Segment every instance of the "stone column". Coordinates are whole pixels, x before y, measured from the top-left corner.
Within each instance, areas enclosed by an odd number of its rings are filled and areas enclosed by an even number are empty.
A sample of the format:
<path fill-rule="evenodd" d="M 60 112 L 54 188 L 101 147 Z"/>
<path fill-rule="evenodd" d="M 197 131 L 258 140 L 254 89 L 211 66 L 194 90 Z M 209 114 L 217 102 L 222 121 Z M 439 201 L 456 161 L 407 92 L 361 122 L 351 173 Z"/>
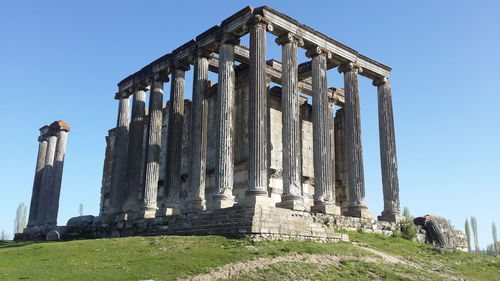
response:
<path fill-rule="evenodd" d="M 139 196 L 141 192 L 141 175 L 143 146 L 144 130 L 143 121 L 145 117 L 146 94 L 147 88 L 143 85 L 136 85 L 133 93 L 132 112 L 129 133 L 128 155 L 126 173 L 126 184 L 127 188 L 125 194 L 125 201 L 123 207 L 123 212 L 125 212 L 129 215 L 134 212 L 138 212 Z"/>
<path fill-rule="evenodd" d="M 335 204 L 334 190 L 335 174 L 333 173 L 332 146 L 330 135 L 331 123 L 331 115 L 328 97 L 327 70 L 327 58 L 331 58 L 331 54 L 324 52 L 321 48 L 317 47 L 305 53 L 307 56 L 312 58 L 312 80 L 313 102 L 312 108 L 313 126 L 313 145 L 314 179 L 314 205 L 311 211 L 331 214 L 340 215 L 340 209 Z"/>
<path fill-rule="evenodd" d="M 380 141 L 381 166 L 383 187 L 384 207 L 382 214 L 377 218 L 380 220 L 398 222 L 401 218 L 400 213 L 399 186 L 397 168 L 397 162 L 394 125 L 392 102 L 392 95 L 389 81 L 385 78 L 373 80 L 373 85 L 377 86 L 378 92 L 379 135 Z"/>
<path fill-rule="evenodd" d="M 172 71 L 172 77 L 169 104 L 169 115 L 167 141 L 167 159 L 165 179 L 166 185 L 167 199 L 164 206 L 166 215 L 180 214 L 181 174 L 182 140 L 184 116 L 184 95 L 185 71 L 189 70 L 189 65 L 183 64 L 177 61 Z"/>
<path fill-rule="evenodd" d="M 120 92 L 115 95 L 115 99 L 119 100 L 119 106 L 116 131 L 115 146 L 111 179 L 110 194 L 110 208 L 109 219 L 112 220 L 116 219 L 116 215 L 121 214 L 126 186 L 126 168 L 128 148 L 129 120 L 130 111 L 129 98 L 128 94 Z"/>
<path fill-rule="evenodd" d="M 44 166 L 41 185 L 40 192 L 40 197 L 37 210 L 38 210 L 35 222 L 35 225 L 42 225 L 46 223 L 47 219 L 47 211 L 49 207 L 50 201 L 50 195 L 51 189 L 54 183 L 54 161 L 56 149 L 57 141 L 57 133 L 59 132 L 52 130 L 54 129 L 50 127 L 47 133 L 48 139 L 46 156 L 45 157 Z"/>
<path fill-rule="evenodd" d="M 282 45 L 282 118 L 283 130 L 282 134 L 283 150 L 283 191 L 282 202 L 276 204 L 277 206 L 296 210 L 305 210 L 301 180 L 301 141 L 298 78 L 297 46 L 304 43 L 289 32 L 276 40 L 277 44 Z"/>
<path fill-rule="evenodd" d="M 40 130 L 40 136 L 38 137 L 39 145 L 35 173 L 30 206 L 28 222 L 27 226 L 30 227 L 35 226 L 37 214 L 39 213 L 38 206 L 39 206 L 41 186 L 42 182 L 43 175 L 47 150 L 48 141 L 48 137 L 47 135 L 49 128 L 48 126 L 43 126 Z"/>
<path fill-rule="evenodd" d="M 239 43 L 237 37 L 231 34 L 223 34 L 219 44 L 219 63 L 218 82 L 216 104 L 216 120 L 217 124 L 216 149 L 216 179 L 217 194 L 214 195 L 214 207 L 217 209 L 231 207 L 234 203 L 234 196 L 232 195 L 234 166 L 233 143 L 233 113 L 235 89 L 234 54 L 234 46 Z"/>
<path fill-rule="evenodd" d="M 193 88 L 191 130 L 190 159 L 188 195 L 186 200 L 191 211 L 198 211 L 205 210 L 206 206 L 205 193 L 206 164 L 207 144 L 207 136 L 208 104 L 205 97 L 208 91 L 208 61 L 211 57 L 211 53 L 203 49 L 198 49 L 196 55 L 194 63 Z"/>
<path fill-rule="evenodd" d="M 155 217 L 157 209 L 157 194 L 159 175 L 161 137 L 162 121 L 163 115 L 162 111 L 163 101 L 163 92 L 164 82 L 168 81 L 166 75 L 155 74 L 155 75 L 151 80 L 151 84 L 149 106 L 149 121 L 147 129 L 147 148 L 146 152 L 145 177 L 144 189 L 142 199 L 140 202 L 140 217 L 147 218 L 151 218 Z"/>
<path fill-rule="evenodd" d="M 59 206 L 59 202 L 62 179 L 63 172 L 64 160 L 66 149 L 67 138 L 67 134 L 70 130 L 69 124 L 61 120 L 51 123 L 51 129 L 57 132 L 57 141 L 54 159 L 53 172 L 53 185 L 50 189 L 49 196 L 49 203 L 47 209 L 46 220 L 45 224 L 54 226 L 57 225 L 57 219 Z"/>
<path fill-rule="evenodd" d="M 267 136 L 268 132 L 267 121 L 267 102 L 268 96 L 266 84 L 266 24 L 260 15 L 256 15 L 249 23 L 250 35 L 250 53 L 249 76 L 249 106 L 248 127 L 249 135 L 248 176 L 248 185 L 244 204 L 251 205 L 268 205 L 272 204 L 267 190 L 268 184 L 268 151 Z"/>
<path fill-rule="evenodd" d="M 363 164 L 361 136 L 361 124 L 360 109 L 358 87 L 358 74 L 362 69 L 353 63 L 348 63 L 339 67 L 338 70 L 340 73 L 344 73 L 344 84 L 345 98 L 344 111 L 346 146 L 347 169 L 348 177 L 349 199 L 349 215 L 355 217 L 368 218 L 372 218 L 372 213 L 367 208 L 365 201 L 364 171 Z"/>

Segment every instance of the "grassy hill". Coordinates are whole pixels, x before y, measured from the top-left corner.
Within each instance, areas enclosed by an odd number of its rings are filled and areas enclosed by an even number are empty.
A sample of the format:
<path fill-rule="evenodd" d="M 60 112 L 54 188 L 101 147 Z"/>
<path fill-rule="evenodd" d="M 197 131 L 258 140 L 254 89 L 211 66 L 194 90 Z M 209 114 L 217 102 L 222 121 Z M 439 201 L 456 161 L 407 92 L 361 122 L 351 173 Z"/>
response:
<path fill-rule="evenodd" d="M 459 252 L 453 253 L 442 253 L 432 249 L 432 246 L 419 244 L 402 239 L 372 234 L 353 232 L 349 233 L 352 242 L 342 242 L 335 244 L 324 244 L 300 241 L 267 241 L 253 242 L 247 239 L 232 239 L 216 236 L 193 237 L 187 236 L 127 237 L 129 238 L 70 241 L 66 242 L 22 242 L 0 241 L 0 280 L 192 280 L 290 280 L 475 280 L 500 280 L 500 259 L 496 258 Z"/>

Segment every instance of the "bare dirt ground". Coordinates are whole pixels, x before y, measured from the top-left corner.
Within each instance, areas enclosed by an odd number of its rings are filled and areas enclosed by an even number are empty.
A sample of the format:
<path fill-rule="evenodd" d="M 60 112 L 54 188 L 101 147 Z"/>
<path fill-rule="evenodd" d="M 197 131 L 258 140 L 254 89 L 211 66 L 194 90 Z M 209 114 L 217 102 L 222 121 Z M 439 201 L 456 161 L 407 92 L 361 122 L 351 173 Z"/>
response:
<path fill-rule="evenodd" d="M 256 270 L 263 269 L 275 264 L 282 262 L 295 262 L 310 263 L 322 265 L 339 265 L 341 260 L 354 258 L 366 262 L 394 264 L 401 264 L 421 270 L 425 270 L 422 266 L 398 256 L 389 254 L 370 248 L 362 246 L 356 243 L 352 244 L 377 256 L 375 257 L 364 257 L 345 255 L 313 254 L 293 254 L 272 258 L 260 258 L 243 262 L 228 264 L 217 269 L 209 273 L 197 275 L 186 279 L 181 279 L 184 281 L 212 281 L 224 279 L 242 275 Z M 453 276 L 443 273 L 435 272 L 443 278 L 450 280 L 460 280 Z"/>

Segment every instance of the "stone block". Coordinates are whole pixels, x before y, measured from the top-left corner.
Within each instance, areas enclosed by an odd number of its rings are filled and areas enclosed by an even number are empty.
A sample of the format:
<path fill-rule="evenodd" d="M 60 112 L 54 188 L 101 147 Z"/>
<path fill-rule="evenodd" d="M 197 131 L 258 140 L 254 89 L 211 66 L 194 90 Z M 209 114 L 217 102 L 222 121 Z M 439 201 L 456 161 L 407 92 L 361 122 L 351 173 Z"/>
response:
<path fill-rule="evenodd" d="M 317 206 L 312 206 L 311 209 L 312 212 L 321 213 L 331 215 L 340 215 L 341 213 L 340 207 L 335 205 L 321 205 Z"/>
<path fill-rule="evenodd" d="M 246 196 L 241 200 L 241 204 L 242 206 L 251 207 L 257 207 L 257 206 L 261 207 L 265 207 L 274 206 L 275 203 L 274 203 L 272 198 L 265 196 Z"/>
<path fill-rule="evenodd" d="M 376 218 L 380 221 L 390 222 L 394 222 L 398 223 L 404 220 L 405 220 L 406 217 L 402 216 L 398 214 L 387 214 L 381 213 L 383 214 L 379 216 Z"/>
<path fill-rule="evenodd" d="M 357 207 L 357 206 L 353 208 L 349 208 L 349 212 L 348 210 L 349 216 L 365 219 L 370 219 L 370 221 L 373 217 L 373 213 L 370 211 L 365 207 Z"/>
<path fill-rule="evenodd" d="M 282 208 L 299 211 L 305 211 L 306 209 L 306 207 L 303 201 L 299 200 L 286 200 L 288 201 L 284 201 L 277 203 L 276 202 L 276 207 Z"/>
<path fill-rule="evenodd" d="M 234 206 L 234 201 L 232 200 L 214 200 L 213 205 L 214 208 L 217 209 L 222 209 L 229 208 Z"/>

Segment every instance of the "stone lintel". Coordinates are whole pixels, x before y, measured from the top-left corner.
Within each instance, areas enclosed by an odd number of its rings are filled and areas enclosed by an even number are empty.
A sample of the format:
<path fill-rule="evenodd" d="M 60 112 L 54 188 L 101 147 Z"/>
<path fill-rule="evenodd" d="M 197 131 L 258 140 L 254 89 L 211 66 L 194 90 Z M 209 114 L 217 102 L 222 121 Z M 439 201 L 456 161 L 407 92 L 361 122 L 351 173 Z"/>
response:
<path fill-rule="evenodd" d="M 339 61 L 347 62 L 349 61 L 356 62 L 366 70 L 362 75 L 372 79 L 390 76 L 391 68 L 369 58 L 323 34 L 301 23 L 290 17 L 280 13 L 270 7 L 266 6 L 255 8 L 248 6 L 222 21 L 220 26 L 214 26 L 196 37 L 196 44 L 201 47 L 204 47 L 215 50 L 220 33 L 232 32 L 238 36 L 244 35 L 249 29 L 245 27 L 249 20 L 258 16 L 267 23 L 268 31 L 278 36 L 289 33 L 301 35 L 301 39 L 308 48 L 315 46 L 321 46 L 337 57 Z M 170 65 L 170 60 L 171 54 L 166 54 L 133 74 L 127 77 L 118 83 L 120 90 L 125 90 L 137 82 L 159 71 L 167 69 Z M 185 48 L 182 52 L 178 52 L 177 59 L 192 56 L 193 52 L 189 53 Z M 192 40 L 182 46 L 191 48 Z M 271 24 L 272 29 L 268 29 Z"/>

